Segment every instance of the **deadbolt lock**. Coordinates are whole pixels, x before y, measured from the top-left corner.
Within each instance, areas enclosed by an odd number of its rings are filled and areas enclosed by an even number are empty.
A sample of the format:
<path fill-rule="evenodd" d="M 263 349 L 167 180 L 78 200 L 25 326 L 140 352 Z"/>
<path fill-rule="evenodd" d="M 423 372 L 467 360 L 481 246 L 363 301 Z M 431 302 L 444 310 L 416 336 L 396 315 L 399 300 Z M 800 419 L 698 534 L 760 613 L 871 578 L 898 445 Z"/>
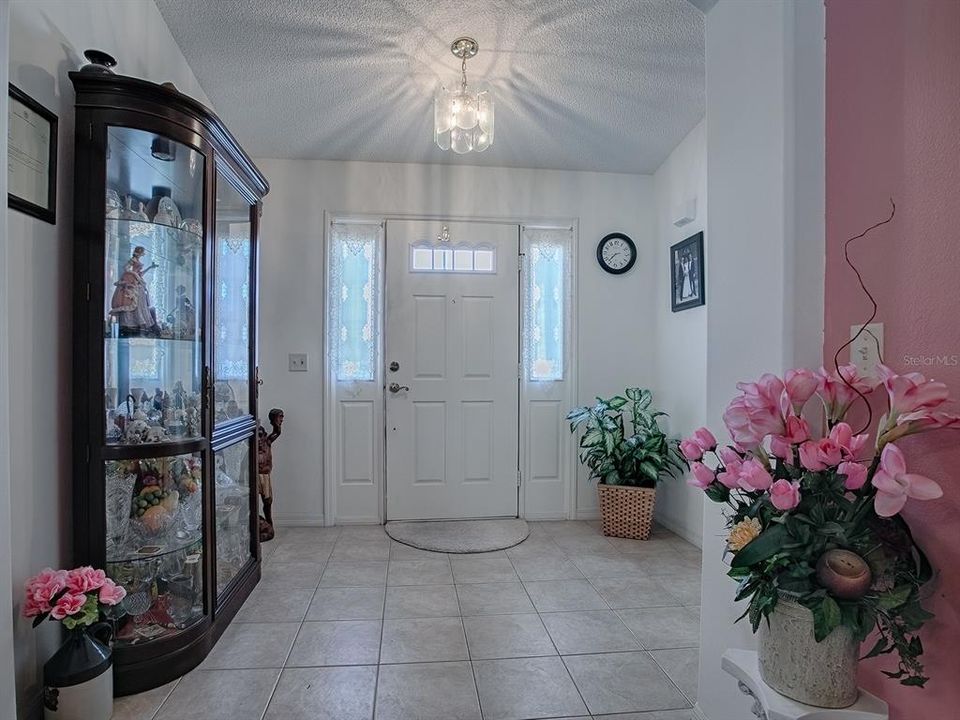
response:
<path fill-rule="evenodd" d="M 399 370 L 400 366 L 398 362 L 396 361 L 392 361 L 389 366 L 389 370 L 392 372 L 396 372 Z"/>

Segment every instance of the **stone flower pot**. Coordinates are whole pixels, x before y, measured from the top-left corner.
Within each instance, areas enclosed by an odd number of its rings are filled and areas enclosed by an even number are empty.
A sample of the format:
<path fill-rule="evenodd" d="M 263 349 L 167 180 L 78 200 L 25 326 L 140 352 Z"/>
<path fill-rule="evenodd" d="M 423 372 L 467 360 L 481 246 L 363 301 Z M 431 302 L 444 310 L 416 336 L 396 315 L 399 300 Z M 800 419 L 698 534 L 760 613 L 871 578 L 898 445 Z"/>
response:
<path fill-rule="evenodd" d="M 759 669 L 764 682 L 782 695 L 808 705 L 826 708 L 845 708 L 856 702 L 858 695 L 856 677 L 860 644 L 847 627 L 838 627 L 819 644 L 815 640 L 813 615 L 810 610 L 791 599 L 781 596 L 774 610 L 769 617 L 769 628 L 767 621 L 761 621 L 759 629 Z"/>

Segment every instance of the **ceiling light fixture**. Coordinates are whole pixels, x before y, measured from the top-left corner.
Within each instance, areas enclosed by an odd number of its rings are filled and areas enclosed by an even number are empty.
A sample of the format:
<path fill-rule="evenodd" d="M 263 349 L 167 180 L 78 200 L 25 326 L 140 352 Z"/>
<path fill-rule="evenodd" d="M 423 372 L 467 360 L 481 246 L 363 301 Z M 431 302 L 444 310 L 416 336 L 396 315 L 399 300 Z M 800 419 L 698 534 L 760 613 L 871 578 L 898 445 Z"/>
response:
<path fill-rule="evenodd" d="M 461 75 L 458 86 L 451 90 L 441 85 L 436 92 L 434 105 L 435 117 L 435 141 L 442 150 L 452 150 L 456 153 L 482 152 L 492 145 L 494 140 L 494 103 L 489 91 L 485 86 L 468 86 L 466 74 L 466 62 L 477 54 L 479 46 L 476 40 L 468 37 L 460 37 L 451 44 L 451 52 L 461 60 Z"/>

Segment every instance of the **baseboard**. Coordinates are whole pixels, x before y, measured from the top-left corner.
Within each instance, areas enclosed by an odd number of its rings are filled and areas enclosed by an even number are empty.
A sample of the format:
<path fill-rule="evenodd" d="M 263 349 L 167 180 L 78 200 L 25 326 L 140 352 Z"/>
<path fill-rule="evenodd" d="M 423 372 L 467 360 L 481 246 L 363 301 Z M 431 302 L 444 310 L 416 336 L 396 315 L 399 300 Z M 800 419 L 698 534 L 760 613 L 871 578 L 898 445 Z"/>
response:
<path fill-rule="evenodd" d="M 307 513 L 280 513 L 274 512 L 273 515 L 274 524 L 280 527 L 320 527 L 324 526 L 324 519 L 323 514 L 319 515 Z"/>
<path fill-rule="evenodd" d="M 375 517 L 363 516 L 357 517 L 336 517 L 334 520 L 334 524 L 338 526 L 343 525 L 379 525 L 381 524 L 379 519 Z"/>
<path fill-rule="evenodd" d="M 565 520 L 567 517 L 565 513 L 555 513 L 546 512 L 542 513 L 525 513 L 522 518 L 523 519 L 529 521 L 542 521 Z"/>
<path fill-rule="evenodd" d="M 697 536 L 690 532 L 689 529 L 678 523 L 675 523 L 672 519 L 660 517 L 655 514 L 653 521 L 697 547 L 702 549 L 702 536 Z"/>
<path fill-rule="evenodd" d="M 600 512 L 598 508 L 596 509 L 578 510 L 575 514 L 574 519 L 579 520 L 596 520 L 600 519 Z"/>
<path fill-rule="evenodd" d="M 709 720 L 705 714 L 700 707 L 698 703 L 694 705 L 693 710 L 695 720 Z"/>

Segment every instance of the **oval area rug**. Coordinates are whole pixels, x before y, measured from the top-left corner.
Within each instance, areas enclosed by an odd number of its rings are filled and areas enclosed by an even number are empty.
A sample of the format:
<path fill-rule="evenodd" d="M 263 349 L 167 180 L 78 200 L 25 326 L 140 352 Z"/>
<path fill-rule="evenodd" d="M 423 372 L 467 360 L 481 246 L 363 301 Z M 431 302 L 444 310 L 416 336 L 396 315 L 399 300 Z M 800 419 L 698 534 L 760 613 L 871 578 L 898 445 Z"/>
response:
<path fill-rule="evenodd" d="M 398 542 L 421 549 L 449 553 L 478 553 L 505 549 L 517 545 L 529 536 L 529 527 L 524 519 L 498 519 L 493 520 L 419 521 L 390 521 L 385 526 L 385 531 L 392 538 Z"/>

